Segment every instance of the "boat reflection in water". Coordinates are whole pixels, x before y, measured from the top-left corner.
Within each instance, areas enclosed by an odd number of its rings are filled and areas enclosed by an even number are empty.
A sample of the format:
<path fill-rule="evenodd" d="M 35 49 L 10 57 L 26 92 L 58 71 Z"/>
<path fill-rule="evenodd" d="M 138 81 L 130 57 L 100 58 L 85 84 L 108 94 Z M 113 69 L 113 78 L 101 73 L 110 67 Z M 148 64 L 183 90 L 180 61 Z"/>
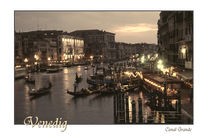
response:
<path fill-rule="evenodd" d="M 128 106 L 129 108 L 127 117 L 125 110 L 123 115 L 115 109 L 126 109 L 126 100 L 120 100 L 125 102 L 122 107 L 119 101 L 119 95 L 118 98 L 118 104 L 116 104 L 116 94 L 104 94 L 99 93 L 91 94 L 87 96 L 77 97 L 67 93 L 67 89 L 70 92 L 74 92 L 75 75 L 77 72 L 79 77 L 81 74 L 83 79 L 77 85 L 76 92 L 80 92 L 82 89 L 93 93 L 95 89 L 91 89 L 91 85 L 87 84 L 87 78 L 93 74 L 93 67 L 88 66 L 88 70 L 85 70 L 83 66 L 75 67 L 69 68 L 65 67 L 63 70 L 55 73 L 48 73 L 44 72 L 32 74 L 36 81 L 35 85 L 26 83 L 24 79 L 15 80 L 15 124 L 22 124 L 25 117 L 30 115 L 37 116 L 42 120 L 53 120 L 57 117 L 61 117 L 65 120 L 72 124 L 106 124 L 123 123 L 118 119 L 124 118 L 124 123 L 134 123 L 133 120 L 137 123 L 141 122 L 144 123 L 149 123 L 149 119 L 155 120 L 155 123 L 167 123 L 166 115 L 168 115 L 163 111 L 151 109 L 151 100 L 144 89 L 138 89 L 128 94 L 129 99 Z M 47 86 L 45 82 L 49 82 L 48 81 L 52 82 L 52 87 L 49 88 L 51 92 L 47 92 L 46 96 L 41 96 L 30 101 L 30 92 L 31 88 L 36 88 L 34 89 L 39 90 Z M 138 118 L 139 108 L 139 97 L 141 98 L 142 104 L 142 120 Z M 132 113 L 132 101 L 135 101 L 136 110 L 135 113 Z M 124 96 L 127 96 L 126 92 L 123 92 Z M 134 119 L 135 114 L 137 119 Z M 104 88 L 101 85 L 98 89 L 101 87 Z M 116 116 L 116 114 L 119 115 L 121 116 Z M 118 107 L 113 105 L 118 105 Z"/>

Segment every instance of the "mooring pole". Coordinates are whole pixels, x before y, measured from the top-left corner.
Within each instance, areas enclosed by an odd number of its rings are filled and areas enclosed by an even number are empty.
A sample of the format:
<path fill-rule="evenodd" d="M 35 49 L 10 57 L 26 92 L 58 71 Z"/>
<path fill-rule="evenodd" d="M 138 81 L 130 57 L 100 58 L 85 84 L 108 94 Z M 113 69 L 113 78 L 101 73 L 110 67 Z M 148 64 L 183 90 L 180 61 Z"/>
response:
<path fill-rule="evenodd" d="M 164 97 L 164 108 L 166 112 L 167 109 L 167 90 L 166 81 L 164 81 L 164 95 L 163 93 Z"/>
<path fill-rule="evenodd" d="M 120 115 L 120 121 L 121 123 L 125 123 L 125 114 L 124 101 L 124 94 L 122 93 L 120 97 L 121 98 L 121 102 Z"/>
<path fill-rule="evenodd" d="M 129 105 L 128 100 L 128 95 L 126 95 L 126 123 L 129 123 L 129 106 L 128 103 Z"/>
<path fill-rule="evenodd" d="M 140 97 L 138 100 L 138 105 L 139 111 L 138 115 L 139 119 L 139 123 L 143 123 L 142 112 L 142 99 Z"/>
<path fill-rule="evenodd" d="M 134 99 L 131 104 L 132 104 L 132 123 L 136 123 L 136 103 Z"/>
<path fill-rule="evenodd" d="M 178 113 L 182 114 L 181 113 L 181 92 L 182 91 L 178 90 Z"/>

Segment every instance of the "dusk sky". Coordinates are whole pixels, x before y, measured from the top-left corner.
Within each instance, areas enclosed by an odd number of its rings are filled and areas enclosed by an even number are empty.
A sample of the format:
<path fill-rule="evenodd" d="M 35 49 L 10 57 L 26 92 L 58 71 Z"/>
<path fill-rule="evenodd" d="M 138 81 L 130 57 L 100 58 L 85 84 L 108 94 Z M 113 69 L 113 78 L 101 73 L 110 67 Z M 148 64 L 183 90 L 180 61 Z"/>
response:
<path fill-rule="evenodd" d="M 159 18 L 159 12 L 148 12 L 140 11 L 130 12 L 132 11 L 126 12 L 95 12 L 86 12 L 84 11 L 76 12 L 77 11 L 71 12 L 23 12 L 17 11 L 19 12 L 15 12 L 15 29 L 17 32 L 22 31 L 26 32 L 27 31 L 33 31 L 38 29 L 41 30 L 61 30 L 69 32 L 77 30 L 96 29 L 103 30 L 117 34 L 115 37 L 117 42 L 138 43 L 144 42 L 151 43 L 157 43 L 157 22 Z"/>

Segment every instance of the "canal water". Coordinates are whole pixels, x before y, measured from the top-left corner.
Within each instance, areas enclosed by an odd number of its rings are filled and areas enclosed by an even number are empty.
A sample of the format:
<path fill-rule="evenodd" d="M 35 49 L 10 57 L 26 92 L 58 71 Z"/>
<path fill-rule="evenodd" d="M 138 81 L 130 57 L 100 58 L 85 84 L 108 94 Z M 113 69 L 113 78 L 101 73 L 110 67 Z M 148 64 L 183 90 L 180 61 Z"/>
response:
<path fill-rule="evenodd" d="M 47 72 L 39 73 L 35 73 L 31 74 L 35 77 L 36 82 L 35 85 L 26 83 L 24 79 L 15 80 L 14 95 L 15 105 L 14 103 L 15 111 L 15 124 L 23 124 L 24 119 L 28 116 L 39 117 L 39 120 L 47 120 L 52 121 L 58 118 L 62 118 L 62 120 L 67 120 L 69 124 L 115 124 L 114 115 L 114 95 L 100 95 L 94 94 L 89 96 L 76 98 L 66 93 L 67 89 L 73 92 L 74 88 L 75 75 L 77 71 L 79 76 L 82 75 L 82 80 L 78 87 L 78 91 L 83 88 L 87 88 L 89 85 L 86 83 L 87 77 L 93 74 L 93 68 L 91 67 L 87 70 L 84 69 L 84 66 L 77 66 L 69 68 L 65 67 L 62 71 L 55 73 L 45 73 Z M 139 90 L 139 92 L 129 94 L 129 106 L 131 106 L 131 101 L 133 100 L 137 101 L 139 97 L 142 99 L 143 113 L 143 117 L 144 123 L 147 123 L 147 118 L 151 113 L 151 109 L 145 104 L 149 101 L 143 90 Z M 52 88 L 50 93 L 34 99 L 31 99 L 29 95 L 29 91 L 34 88 L 38 89 L 48 85 L 49 80 L 52 84 Z"/>

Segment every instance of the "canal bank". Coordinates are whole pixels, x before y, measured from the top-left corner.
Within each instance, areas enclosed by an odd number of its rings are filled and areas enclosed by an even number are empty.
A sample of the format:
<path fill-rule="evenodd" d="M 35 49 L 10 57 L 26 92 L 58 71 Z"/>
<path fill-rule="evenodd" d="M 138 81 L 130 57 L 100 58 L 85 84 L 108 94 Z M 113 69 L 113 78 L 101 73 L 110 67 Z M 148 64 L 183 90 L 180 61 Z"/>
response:
<path fill-rule="evenodd" d="M 54 73 L 50 73 L 42 72 L 32 74 L 35 78 L 36 82 L 35 85 L 25 83 L 24 79 L 15 80 L 15 124 L 22 124 L 25 117 L 30 115 L 37 116 L 43 120 L 51 120 L 58 117 L 62 117 L 63 119 L 67 120 L 69 124 L 109 124 L 120 123 L 116 119 L 114 114 L 116 110 L 114 106 L 115 99 L 113 94 L 108 95 L 104 95 L 96 94 L 84 97 L 74 97 L 66 93 L 67 88 L 68 89 L 73 91 L 74 87 L 75 75 L 76 71 L 80 75 L 82 75 L 83 79 L 78 85 L 78 89 L 86 88 L 90 86 L 86 81 L 89 76 L 93 74 L 94 70 L 93 67 L 89 66 L 87 71 L 84 66 L 77 66 L 69 68 L 64 67 L 62 71 Z M 129 102 L 129 123 L 132 123 L 132 101 L 134 100 L 136 103 L 136 113 L 139 112 L 138 105 L 138 98 L 140 97 L 142 101 L 142 123 L 159 123 L 164 122 L 164 115 L 161 111 L 157 111 L 151 110 L 150 104 L 151 98 L 147 91 L 139 88 L 136 92 L 132 92 L 128 94 Z M 42 88 L 48 80 L 52 83 L 52 87 L 51 92 L 47 95 L 34 99 L 30 99 L 29 94 L 29 90 L 32 88 Z M 160 119 L 155 121 L 151 122 L 151 117 L 156 118 L 160 117 Z M 136 120 L 137 122 L 138 118 L 136 118 Z M 136 114 L 136 117 L 139 116 Z"/>

